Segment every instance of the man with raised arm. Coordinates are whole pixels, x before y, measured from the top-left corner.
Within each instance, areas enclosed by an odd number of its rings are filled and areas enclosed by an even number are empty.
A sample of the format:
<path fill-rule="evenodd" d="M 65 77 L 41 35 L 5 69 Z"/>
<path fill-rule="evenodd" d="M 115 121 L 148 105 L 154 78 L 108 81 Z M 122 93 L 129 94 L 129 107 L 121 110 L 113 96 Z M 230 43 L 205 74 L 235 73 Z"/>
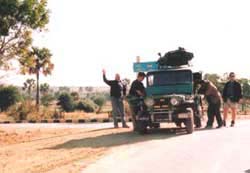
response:
<path fill-rule="evenodd" d="M 122 83 L 120 79 L 120 75 L 118 74 L 115 75 L 115 80 L 107 80 L 106 76 L 106 72 L 107 71 L 103 70 L 103 80 L 106 84 L 110 86 L 110 93 L 112 105 L 112 114 L 114 122 L 114 127 L 116 128 L 120 127 L 118 125 L 117 115 L 118 117 L 120 115 L 122 123 L 122 127 L 125 128 L 129 128 L 126 123 L 125 121 L 124 114 L 124 109 L 123 98 L 126 94 L 126 88 Z"/>

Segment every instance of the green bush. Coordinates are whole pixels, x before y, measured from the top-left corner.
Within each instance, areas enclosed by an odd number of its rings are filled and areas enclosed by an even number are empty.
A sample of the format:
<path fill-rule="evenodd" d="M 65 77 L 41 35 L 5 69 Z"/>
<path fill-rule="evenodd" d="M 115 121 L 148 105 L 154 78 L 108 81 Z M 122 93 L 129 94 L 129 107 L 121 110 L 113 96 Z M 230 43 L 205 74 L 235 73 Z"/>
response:
<path fill-rule="evenodd" d="M 95 112 L 98 106 L 91 100 L 90 99 L 86 99 L 84 100 L 83 100 L 79 102 L 78 103 L 75 108 L 77 110 L 81 110 L 88 113 L 93 112 Z"/>
<path fill-rule="evenodd" d="M 5 111 L 11 106 L 16 104 L 20 99 L 20 97 L 21 97 L 19 92 L 17 88 L 12 86 L 7 86 L 9 87 L 0 87 L 0 109 L 1 111 Z"/>
<path fill-rule="evenodd" d="M 91 96 L 91 100 L 93 100 L 93 101 L 97 106 L 98 104 L 98 110 L 95 112 L 100 113 L 100 111 L 101 111 L 104 104 L 106 103 L 107 99 L 105 96 L 106 95 L 100 94 L 97 95 L 92 97 Z"/>
<path fill-rule="evenodd" d="M 100 107 L 101 107 L 105 104 L 105 100 L 106 101 L 104 96 L 95 96 L 97 97 L 93 97 L 93 99 L 92 99 L 94 103 L 98 105 Z"/>
<path fill-rule="evenodd" d="M 70 94 L 72 97 L 74 101 L 78 101 L 80 98 L 79 93 L 77 92 L 71 92 Z"/>
<path fill-rule="evenodd" d="M 67 93 L 63 93 L 59 96 L 57 105 L 59 105 L 63 111 L 67 112 L 71 112 L 74 111 L 74 104 L 73 99 L 71 95 Z"/>
<path fill-rule="evenodd" d="M 41 101 L 42 105 L 47 106 L 49 106 L 51 102 L 55 100 L 56 99 L 52 96 L 54 95 L 47 94 L 45 96 L 44 94 L 41 98 Z"/>

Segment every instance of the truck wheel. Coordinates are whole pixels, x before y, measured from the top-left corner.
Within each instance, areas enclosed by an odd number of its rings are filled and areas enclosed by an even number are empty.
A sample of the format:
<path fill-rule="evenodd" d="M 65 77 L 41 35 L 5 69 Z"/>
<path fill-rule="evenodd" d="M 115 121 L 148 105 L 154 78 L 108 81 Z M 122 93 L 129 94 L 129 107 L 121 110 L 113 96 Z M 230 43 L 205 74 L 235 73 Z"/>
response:
<path fill-rule="evenodd" d="M 146 134 L 147 132 L 147 123 L 144 121 L 137 121 L 136 124 L 136 131 L 140 134 Z"/>
<path fill-rule="evenodd" d="M 190 108 L 190 110 L 192 114 L 191 118 L 186 119 L 185 123 L 187 132 L 188 134 L 192 134 L 194 130 L 194 115 L 192 110 Z"/>

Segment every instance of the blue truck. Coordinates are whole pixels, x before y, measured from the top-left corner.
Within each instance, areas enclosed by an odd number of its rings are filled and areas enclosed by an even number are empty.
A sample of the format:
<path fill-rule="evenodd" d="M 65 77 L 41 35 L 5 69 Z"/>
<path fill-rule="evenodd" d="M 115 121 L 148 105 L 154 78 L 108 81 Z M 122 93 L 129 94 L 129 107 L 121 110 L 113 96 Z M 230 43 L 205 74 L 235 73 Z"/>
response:
<path fill-rule="evenodd" d="M 130 98 L 129 104 L 137 104 L 137 111 L 133 111 L 132 115 L 134 130 L 142 134 L 146 133 L 148 128 L 159 128 L 161 123 L 175 123 L 177 127 L 183 128 L 183 124 L 186 130 L 189 134 L 193 133 L 194 129 L 194 120 L 196 120 L 196 126 L 201 126 L 199 117 L 201 113 L 198 108 L 201 102 L 197 101 L 198 96 L 195 92 L 195 80 L 201 80 L 201 74 L 197 73 L 193 73 L 188 63 L 189 59 L 184 57 L 184 63 L 183 60 L 183 54 L 179 55 L 175 54 L 185 50 L 179 50 L 166 53 L 164 57 L 160 57 L 159 61 L 145 62 L 137 62 L 133 64 L 134 72 L 146 72 L 146 90 L 147 96 L 143 98 Z M 164 62 L 160 62 L 163 60 Z"/>

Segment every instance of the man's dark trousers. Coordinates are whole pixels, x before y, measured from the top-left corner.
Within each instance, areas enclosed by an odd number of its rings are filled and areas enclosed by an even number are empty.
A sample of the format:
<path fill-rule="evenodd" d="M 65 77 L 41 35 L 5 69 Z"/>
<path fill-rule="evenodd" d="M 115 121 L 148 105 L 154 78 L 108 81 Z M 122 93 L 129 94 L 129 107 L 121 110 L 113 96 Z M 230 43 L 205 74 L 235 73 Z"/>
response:
<path fill-rule="evenodd" d="M 124 107 L 123 100 L 122 98 L 118 98 L 113 96 L 111 98 L 112 106 L 112 110 L 113 108 L 112 113 L 114 122 L 114 126 L 117 127 L 118 127 L 118 123 L 117 116 L 119 116 L 120 115 L 123 126 L 127 125 L 126 124 L 124 117 Z"/>
<path fill-rule="evenodd" d="M 208 116 L 207 126 L 212 126 L 214 121 L 214 115 L 216 118 L 218 126 L 221 126 L 222 124 L 222 120 L 220 110 L 221 104 L 219 103 L 215 104 L 213 103 L 209 103 L 207 112 Z"/>

